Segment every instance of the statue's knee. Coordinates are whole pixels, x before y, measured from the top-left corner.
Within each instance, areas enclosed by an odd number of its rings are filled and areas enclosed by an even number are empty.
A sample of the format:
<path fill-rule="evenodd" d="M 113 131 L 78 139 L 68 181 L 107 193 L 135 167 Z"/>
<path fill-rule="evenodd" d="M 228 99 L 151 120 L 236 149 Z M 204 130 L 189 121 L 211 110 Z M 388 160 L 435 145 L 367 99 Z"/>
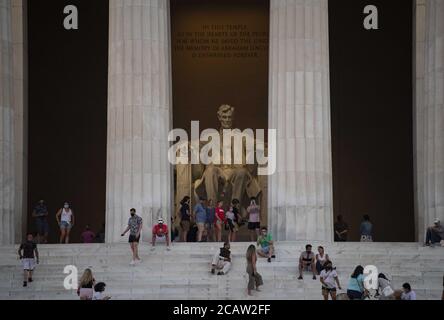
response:
<path fill-rule="evenodd" d="M 217 174 L 217 168 L 213 166 L 211 166 L 206 168 L 205 173 L 204 175 L 209 176 L 213 176 Z"/>

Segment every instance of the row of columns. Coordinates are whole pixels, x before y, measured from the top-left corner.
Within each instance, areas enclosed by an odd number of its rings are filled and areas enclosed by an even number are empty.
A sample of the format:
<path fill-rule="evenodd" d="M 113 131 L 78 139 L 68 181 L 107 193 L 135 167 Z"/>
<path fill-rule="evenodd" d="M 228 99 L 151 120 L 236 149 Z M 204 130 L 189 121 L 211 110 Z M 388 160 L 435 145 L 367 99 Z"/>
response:
<path fill-rule="evenodd" d="M 277 240 L 293 240 L 310 239 L 328 241 L 333 239 L 332 183 L 329 74 L 328 0 L 271 0 L 270 51 L 269 128 L 277 130 L 277 169 L 275 175 L 269 177 L 268 206 L 269 225 Z M 120 242 L 120 233 L 127 220 L 129 208 L 136 207 L 145 220 L 145 232 L 149 233 L 149 229 L 159 216 L 167 220 L 173 210 L 171 169 L 167 156 L 168 144 L 167 137 L 172 124 L 169 13 L 169 0 L 110 0 L 108 129 L 106 229 L 107 242 Z M 440 0 L 416 0 L 417 31 L 416 36 L 415 171 L 417 236 L 422 239 L 424 227 L 437 217 L 444 220 L 444 75 L 443 70 L 444 8 Z M 19 239 L 24 210 L 23 195 L 26 191 L 25 179 L 26 173 L 26 142 L 23 134 L 26 122 L 25 65 L 23 42 L 25 20 L 22 0 L 0 0 L 0 162 L 0 244 L 10 244 Z"/>

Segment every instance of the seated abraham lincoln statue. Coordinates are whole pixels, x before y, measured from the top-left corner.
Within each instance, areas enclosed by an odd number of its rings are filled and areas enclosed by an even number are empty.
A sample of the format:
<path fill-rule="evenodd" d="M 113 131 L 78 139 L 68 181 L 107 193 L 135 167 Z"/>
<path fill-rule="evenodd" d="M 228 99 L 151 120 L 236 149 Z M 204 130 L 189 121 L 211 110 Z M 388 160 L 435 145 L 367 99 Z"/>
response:
<path fill-rule="evenodd" d="M 207 165 L 177 165 L 177 199 L 181 199 L 183 196 L 192 194 L 195 199 L 202 198 L 209 200 L 216 204 L 218 200 L 223 200 L 226 207 L 235 199 L 239 200 L 241 205 L 241 213 L 244 218 L 246 217 L 246 209 L 249 205 L 251 197 L 255 197 L 261 203 L 264 179 L 257 176 L 257 164 L 247 164 L 246 159 L 247 155 L 246 140 L 240 131 L 233 131 L 232 135 L 233 137 L 231 145 L 231 164 L 224 164 L 223 156 L 224 140 L 223 130 L 232 130 L 235 109 L 228 105 L 222 105 L 219 109 L 217 114 L 221 125 L 219 132 L 220 136 L 220 164 L 211 163 Z M 234 160 L 235 154 L 240 150 L 234 150 L 236 135 L 242 142 L 242 161 L 236 164 Z M 208 142 L 199 144 L 201 149 Z"/>

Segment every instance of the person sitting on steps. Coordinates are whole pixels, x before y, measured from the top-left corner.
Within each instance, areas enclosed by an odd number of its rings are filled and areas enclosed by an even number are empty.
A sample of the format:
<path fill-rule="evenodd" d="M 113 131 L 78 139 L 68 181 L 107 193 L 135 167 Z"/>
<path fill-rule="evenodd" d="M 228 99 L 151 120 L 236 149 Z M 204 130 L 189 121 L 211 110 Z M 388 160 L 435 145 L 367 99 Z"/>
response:
<path fill-rule="evenodd" d="M 218 275 L 223 275 L 227 274 L 231 267 L 231 259 L 230 244 L 229 242 L 225 242 L 223 248 L 220 248 L 213 258 L 212 263 L 211 273 L 215 275 L 216 269 L 219 270 L 217 274 Z"/>

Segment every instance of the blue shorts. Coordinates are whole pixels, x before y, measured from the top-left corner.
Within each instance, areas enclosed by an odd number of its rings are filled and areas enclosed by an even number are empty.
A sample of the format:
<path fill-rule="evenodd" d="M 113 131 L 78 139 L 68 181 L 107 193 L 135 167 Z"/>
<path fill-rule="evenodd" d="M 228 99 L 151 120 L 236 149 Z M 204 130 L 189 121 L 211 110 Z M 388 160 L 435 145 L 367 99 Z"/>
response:
<path fill-rule="evenodd" d="M 270 248 L 268 246 L 266 247 L 262 247 L 261 249 L 264 254 L 268 254 L 270 252 Z"/>
<path fill-rule="evenodd" d="M 72 227 L 71 223 L 65 221 L 61 221 L 60 225 L 60 229 L 68 229 L 68 230 L 72 228 Z"/>

